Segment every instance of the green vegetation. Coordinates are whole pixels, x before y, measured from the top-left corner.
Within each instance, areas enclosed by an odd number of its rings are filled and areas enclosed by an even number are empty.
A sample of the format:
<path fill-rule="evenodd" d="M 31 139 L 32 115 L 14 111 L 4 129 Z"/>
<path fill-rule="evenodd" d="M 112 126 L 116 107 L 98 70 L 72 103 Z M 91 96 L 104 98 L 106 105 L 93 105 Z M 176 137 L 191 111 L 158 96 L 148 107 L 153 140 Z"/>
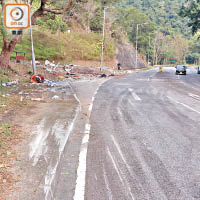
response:
<path fill-rule="evenodd" d="M 129 7 L 132 6 L 136 7 L 136 8 L 142 12 L 143 12 L 148 16 L 150 20 L 156 23 L 159 31 L 166 35 L 173 34 L 180 34 L 180 33 L 185 36 L 189 36 L 189 30 L 187 26 L 187 20 L 182 18 L 178 15 L 180 9 L 185 0 L 135 0 L 124 0 L 121 4 L 121 6 Z"/>
<path fill-rule="evenodd" d="M 1 91 L 5 88 L 1 85 L 4 83 L 8 82 L 9 81 L 8 76 L 8 71 L 0 69 L 0 91 Z M 1 99 L 0 102 L 1 104 Z"/>
<path fill-rule="evenodd" d="M 34 39 L 35 37 L 34 43 L 36 59 L 39 60 L 43 60 L 47 59 L 52 60 L 64 60 L 70 63 L 75 59 L 82 60 L 100 60 L 101 50 L 101 34 L 91 33 L 88 34 L 83 32 L 81 33 L 75 33 L 71 32 L 70 34 L 57 32 L 56 34 L 49 33 L 48 29 L 39 30 L 39 28 L 35 28 L 33 34 Z M 31 61 L 31 53 L 30 38 L 28 33 L 23 38 L 20 44 L 16 44 L 15 51 L 23 52 L 27 52 L 26 58 Z M 115 53 L 114 45 L 114 41 L 112 40 L 106 40 L 105 47 L 105 59 L 112 59 Z M 10 58 L 15 59 L 15 52 L 13 52 Z M 2 40 L 0 40 L 0 44 L 2 47 Z"/>
<path fill-rule="evenodd" d="M 130 41 L 135 45 L 136 41 L 136 34 L 137 24 L 142 24 L 147 23 L 149 23 L 145 25 L 141 25 L 139 28 L 138 41 L 138 48 L 141 54 L 145 55 L 149 48 L 148 44 L 149 42 L 149 34 L 152 34 L 155 30 L 155 24 L 151 21 L 149 19 L 146 15 L 138 10 L 134 7 L 128 7 L 130 8 L 126 8 L 120 9 L 118 11 L 118 17 L 115 22 L 116 25 L 123 27 L 123 28 L 126 32 Z"/>
<path fill-rule="evenodd" d="M 117 24 L 123 27 L 126 32 L 128 36 L 130 41 L 135 45 L 136 35 L 136 24 L 141 24 L 146 22 L 149 24 L 144 26 L 139 25 L 138 48 L 139 52 L 147 57 L 150 57 L 151 64 L 165 64 L 169 63 L 169 59 L 176 59 L 180 63 L 200 64 L 199 40 L 197 36 L 192 37 L 190 32 L 196 33 L 200 26 L 199 20 L 200 8 L 200 1 L 198 0 L 191 1 L 179 0 L 173 0 L 175 1 L 167 0 L 134 0 L 125 0 L 122 2 L 118 3 L 120 10 L 118 15 Z M 187 25 L 188 19 L 182 17 L 189 17 L 190 20 L 188 25 L 192 28 L 192 32 Z"/>
<path fill-rule="evenodd" d="M 200 0 L 188 0 L 184 2 L 186 3 L 184 4 L 183 4 L 179 14 L 180 14 L 180 16 L 189 18 L 189 21 L 188 26 L 192 28 L 192 32 L 193 34 L 197 33 L 197 32 L 200 28 Z"/>
<path fill-rule="evenodd" d="M 3 132 L 3 135 L 7 137 L 7 136 L 11 135 L 12 131 L 11 130 L 11 125 L 7 123 L 1 123 L 0 126 L 0 130 L 2 134 Z"/>
<path fill-rule="evenodd" d="M 189 52 L 187 58 L 187 63 L 192 64 L 194 64 L 199 65 L 200 63 L 200 39 L 199 41 L 200 34 L 196 34 L 195 36 L 191 38 L 189 45 Z"/>
<path fill-rule="evenodd" d="M 90 19 L 89 26 L 90 24 L 90 30 L 96 32 L 101 32 L 103 27 L 101 21 L 102 23 L 102 10 L 99 6 L 95 11 L 95 13 Z"/>

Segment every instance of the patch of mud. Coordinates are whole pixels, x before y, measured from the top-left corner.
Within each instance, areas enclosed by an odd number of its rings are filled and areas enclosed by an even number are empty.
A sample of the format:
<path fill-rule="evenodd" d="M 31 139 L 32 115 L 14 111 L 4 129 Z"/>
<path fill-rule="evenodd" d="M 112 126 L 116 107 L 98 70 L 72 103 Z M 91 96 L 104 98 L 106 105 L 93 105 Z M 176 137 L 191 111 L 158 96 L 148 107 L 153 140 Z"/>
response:
<path fill-rule="evenodd" d="M 27 199 L 25 200 L 32 199 L 37 193 L 38 197 L 44 193 L 44 187 L 46 191 L 48 191 L 49 185 L 52 184 L 55 167 L 59 161 L 59 157 L 61 156 L 66 144 L 72 128 L 74 119 L 79 106 L 79 104 L 74 96 L 74 95 L 68 82 L 63 82 L 52 88 L 44 88 L 40 87 L 32 91 L 32 98 L 42 99 L 38 102 L 33 101 L 32 104 L 16 117 L 16 123 L 21 126 L 26 138 L 15 150 L 19 156 L 16 158 L 14 163 L 15 167 L 11 171 L 17 178 L 15 186 L 6 199 L 20 199 L 18 200 Z M 47 192 L 47 198 L 51 191 Z M 51 171 L 51 166 L 53 166 Z"/>

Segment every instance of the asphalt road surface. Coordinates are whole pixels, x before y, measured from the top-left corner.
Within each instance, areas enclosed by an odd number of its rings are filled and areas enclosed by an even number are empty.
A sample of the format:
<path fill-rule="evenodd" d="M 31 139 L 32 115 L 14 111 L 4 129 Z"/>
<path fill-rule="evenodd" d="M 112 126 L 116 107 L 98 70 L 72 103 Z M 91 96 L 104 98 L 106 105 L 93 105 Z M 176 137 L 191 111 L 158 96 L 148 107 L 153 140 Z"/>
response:
<path fill-rule="evenodd" d="M 156 69 L 108 81 L 103 84 L 96 96 L 90 121 L 91 129 L 87 158 L 86 184 L 85 191 L 85 200 L 180 200 L 192 200 L 200 199 L 200 77 L 194 69 L 188 69 L 188 75 L 175 75 L 175 69 L 171 68 L 164 68 L 163 73 L 158 73 Z"/>

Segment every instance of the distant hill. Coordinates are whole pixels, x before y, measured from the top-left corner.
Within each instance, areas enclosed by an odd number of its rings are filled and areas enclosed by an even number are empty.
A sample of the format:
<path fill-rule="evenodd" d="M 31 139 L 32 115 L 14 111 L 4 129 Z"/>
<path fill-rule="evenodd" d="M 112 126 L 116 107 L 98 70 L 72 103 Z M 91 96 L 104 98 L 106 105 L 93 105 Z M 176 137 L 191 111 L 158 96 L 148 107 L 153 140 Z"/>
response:
<path fill-rule="evenodd" d="M 187 21 L 179 16 L 178 13 L 180 8 L 182 4 L 185 0 L 124 0 L 124 2 L 120 4 L 123 7 L 129 6 L 131 5 L 135 7 L 145 13 L 150 19 L 151 20 L 156 23 L 159 28 L 163 33 L 168 34 L 173 32 L 178 33 L 180 33 L 186 36 L 188 36 L 190 31 L 188 27 L 187 26 Z"/>

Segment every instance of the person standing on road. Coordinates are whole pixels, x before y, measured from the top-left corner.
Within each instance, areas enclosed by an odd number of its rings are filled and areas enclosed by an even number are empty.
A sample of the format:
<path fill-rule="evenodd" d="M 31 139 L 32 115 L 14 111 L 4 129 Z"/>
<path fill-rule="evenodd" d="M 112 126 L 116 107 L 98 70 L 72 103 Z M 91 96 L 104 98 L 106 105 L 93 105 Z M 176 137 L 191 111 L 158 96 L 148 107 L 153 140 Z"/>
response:
<path fill-rule="evenodd" d="M 117 65 L 118 70 L 121 70 L 121 64 L 119 62 Z"/>

